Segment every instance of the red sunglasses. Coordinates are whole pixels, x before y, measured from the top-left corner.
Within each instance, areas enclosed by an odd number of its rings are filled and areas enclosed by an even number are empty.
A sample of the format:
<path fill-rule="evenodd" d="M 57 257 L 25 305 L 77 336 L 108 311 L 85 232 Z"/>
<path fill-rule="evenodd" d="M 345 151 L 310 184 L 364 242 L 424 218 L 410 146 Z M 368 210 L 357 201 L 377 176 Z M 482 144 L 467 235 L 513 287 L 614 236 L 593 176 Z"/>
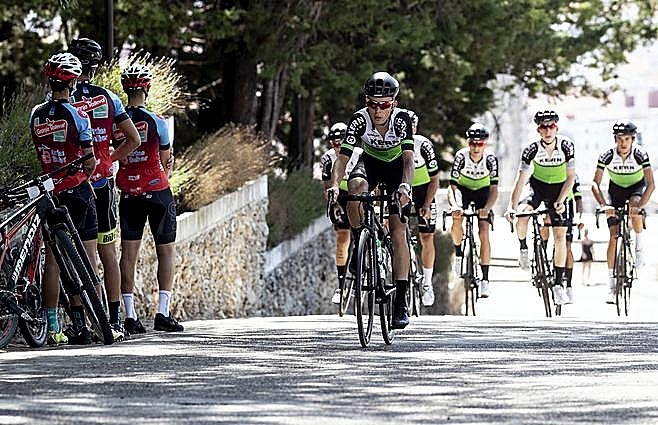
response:
<path fill-rule="evenodd" d="M 486 145 L 486 141 L 484 140 L 469 140 L 469 145 L 472 146 L 476 146 L 480 147 Z"/>
<path fill-rule="evenodd" d="M 388 109 L 393 105 L 393 101 L 387 101 L 379 102 L 370 99 L 366 101 L 366 105 L 370 108 L 375 109 L 379 109 L 384 110 Z"/>
<path fill-rule="evenodd" d="M 552 123 L 550 124 L 541 124 L 537 127 L 540 129 L 552 129 L 550 130 L 557 128 L 557 124 L 556 123 Z"/>

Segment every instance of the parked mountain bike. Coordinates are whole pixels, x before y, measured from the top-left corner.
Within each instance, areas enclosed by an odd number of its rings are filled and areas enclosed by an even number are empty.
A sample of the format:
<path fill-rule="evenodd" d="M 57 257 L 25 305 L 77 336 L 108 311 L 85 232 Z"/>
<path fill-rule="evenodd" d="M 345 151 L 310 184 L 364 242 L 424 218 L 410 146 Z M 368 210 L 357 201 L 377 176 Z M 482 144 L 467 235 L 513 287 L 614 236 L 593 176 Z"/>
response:
<path fill-rule="evenodd" d="M 541 206 L 531 211 L 521 212 L 514 213 L 514 217 L 531 217 L 533 232 L 533 257 L 531 263 L 531 273 L 533 286 L 537 288 L 540 297 L 542 298 L 546 317 L 552 317 L 553 313 L 553 305 L 555 305 L 555 316 L 561 315 L 561 305 L 554 304 L 552 288 L 555 281 L 552 263 L 548 258 L 546 248 L 542 240 L 540 230 L 541 226 L 540 219 L 541 216 L 548 213 L 549 209 Z M 514 226 L 510 222 L 510 226 L 512 233 L 514 230 Z"/>
<path fill-rule="evenodd" d="M 629 202 L 626 201 L 624 207 L 615 208 L 611 206 L 596 209 L 596 226 L 599 227 L 599 215 L 604 214 L 609 210 L 614 210 L 618 222 L 616 238 L 616 248 L 613 266 L 613 276 L 615 280 L 615 302 L 618 316 L 621 316 L 623 310 L 625 316 L 629 316 L 631 291 L 633 281 L 637 279 L 637 272 L 633 252 L 631 248 L 630 225 L 630 209 Z M 640 209 L 638 213 L 642 216 L 643 226 L 646 230 L 646 213 L 644 209 Z"/>
<path fill-rule="evenodd" d="M 474 231 L 474 222 L 479 215 L 472 201 L 466 210 L 462 211 L 462 216 L 465 222 L 465 229 L 461 244 L 463 255 L 460 269 L 461 272 L 459 277 L 463 278 L 465 298 L 465 315 L 476 316 L 476 304 L 479 297 L 480 274 L 478 245 L 475 238 Z M 445 209 L 443 212 L 443 231 L 446 231 L 446 217 L 453 212 Z M 494 217 L 493 211 L 489 211 L 488 220 L 492 229 Z"/>
<path fill-rule="evenodd" d="M 60 278 L 65 297 L 79 296 L 87 317 L 90 321 L 92 330 L 98 339 L 105 344 L 111 344 L 113 340 L 113 334 L 105 311 L 96 290 L 100 282 L 89 260 L 79 235 L 71 219 L 65 206 L 58 206 L 52 195 L 54 187 L 53 178 L 76 169 L 85 161 L 94 155 L 88 154 L 49 173 L 37 177 L 22 185 L 4 191 L 4 198 L 16 202 L 27 202 L 35 207 L 37 213 L 41 220 L 41 225 L 45 241 L 52 250 L 60 270 Z"/>
<path fill-rule="evenodd" d="M 348 310 L 353 298 L 354 290 L 353 292 L 354 284 L 354 275 L 349 270 L 348 266 L 345 271 L 345 275 L 339 280 L 340 300 L 338 307 L 339 316 L 342 317 Z M 328 196 L 326 214 L 330 219 L 332 223 L 336 224 L 341 219 L 334 216 L 332 205 L 335 203 L 334 192 L 329 191 Z M 346 264 L 350 264 L 354 242 L 351 238 L 348 250 L 348 256 Z"/>
<path fill-rule="evenodd" d="M 32 201 L 20 204 L 6 196 L 0 190 L 0 202 L 5 209 L 0 214 L 0 348 L 7 346 L 11 341 L 18 327 L 27 344 L 32 347 L 40 347 L 45 344 L 47 337 L 47 314 L 42 302 L 42 283 L 45 254 L 41 226 L 41 219 L 36 210 L 36 202 Z"/>

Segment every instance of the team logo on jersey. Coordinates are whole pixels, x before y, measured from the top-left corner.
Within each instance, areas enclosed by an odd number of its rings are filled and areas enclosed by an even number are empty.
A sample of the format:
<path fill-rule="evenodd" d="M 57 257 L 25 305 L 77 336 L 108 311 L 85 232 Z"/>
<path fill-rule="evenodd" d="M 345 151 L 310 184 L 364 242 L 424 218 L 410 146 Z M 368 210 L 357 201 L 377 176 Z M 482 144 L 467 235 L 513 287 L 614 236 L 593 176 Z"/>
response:
<path fill-rule="evenodd" d="M 140 137 L 141 143 L 145 143 L 147 141 L 148 127 L 148 123 L 145 121 L 141 121 L 134 124 L 138 132 Z"/>
<path fill-rule="evenodd" d="M 107 99 L 104 95 L 99 95 L 94 97 L 88 98 L 83 96 L 81 100 L 74 103 L 73 104 L 74 107 L 87 113 L 91 112 L 91 116 L 96 119 L 108 118 L 109 112 Z"/>
<path fill-rule="evenodd" d="M 46 123 L 39 123 L 39 119 L 35 120 L 34 130 L 36 137 L 46 137 L 52 135 L 53 141 L 60 142 L 64 142 L 66 139 L 68 124 L 66 120 L 52 120 L 46 119 Z"/>
<path fill-rule="evenodd" d="M 116 140 L 122 140 L 126 138 L 126 137 L 122 130 L 115 125 L 113 125 L 113 130 L 112 128 L 113 134 L 113 139 Z"/>

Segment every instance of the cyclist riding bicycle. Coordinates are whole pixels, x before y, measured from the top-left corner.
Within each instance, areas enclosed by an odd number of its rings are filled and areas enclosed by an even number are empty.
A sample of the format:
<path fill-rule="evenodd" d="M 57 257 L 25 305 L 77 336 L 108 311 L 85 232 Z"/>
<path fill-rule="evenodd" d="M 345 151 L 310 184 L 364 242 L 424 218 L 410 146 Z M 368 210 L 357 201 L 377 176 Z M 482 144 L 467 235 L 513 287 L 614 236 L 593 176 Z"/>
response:
<path fill-rule="evenodd" d="M 413 203 L 419 216 L 418 225 L 418 231 L 421 244 L 421 258 L 423 273 L 422 302 L 423 306 L 431 306 L 434 302 L 434 294 L 432 282 L 435 257 L 434 234 L 436 226 L 437 210 L 435 196 L 439 187 L 438 164 L 432 142 L 424 136 L 417 134 L 419 118 L 416 112 L 406 109 L 412 121 L 414 145 L 414 176 L 412 182 L 412 193 Z"/>
<path fill-rule="evenodd" d="M 636 125 L 627 120 L 619 120 L 613 126 L 613 134 L 615 142 L 615 146 L 605 150 L 599 157 L 596 171 L 593 179 L 592 190 L 594 196 L 600 207 L 611 206 L 617 208 L 624 207 L 625 202 L 629 201 L 631 220 L 633 229 L 636 235 L 635 242 L 635 261 L 637 267 L 641 267 L 644 261 L 642 247 L 642 238 L 643 222 L 642 217 L 638 214 L 638 210 L 646 206 L 655 188 L 654 178 L 648 155 L 644 148 L 634 143 L 638 131 Z M 615 301 L 614 291 L 616 283 L 613 274 L 614 259 L 616 248 L 616 237 L 619 223 L 612 209 L 606 212 L 610 236 L 607 251 L 607 260 L 609 275 L 609 298 L 605 301 L 614 305 Z M 608 191 L 610 202 L 606 200 L 600 188 L 601 181 L 606 168 L 610 179 Z"/>
<path fill-rule="evenodd" d="M 109 320 L 118 338 L 123 338 L 124 331 L 120 321 L 121 298 L 121 279 L 115 243 L 118 235 L 117 199 L 112 165 L 114 161 L 123 159 L 131 152 L 140 145 L 140 138 L 134 125 L 117 95 L 110 90 L 91 83 L 102 57 L 102 49 L 96 41 L 86 38 L 71 41 L 69 52 L 80 60 L 82 65 L 82 73 L 78 80 L 77 89 L 71 94 L 71 101 L 73 106 L 86 112 L 89 116 L 91 122 L 94 140 L 94 152 L 97 159 L 96 169 L 90 180 L 94 190 L 98 220 L 98 236 L 97 249 L 103 268 L 103 274 L 109 309 Z M 126 135 L 127 140 L 111 153 L 110 147 L 113 123 Z M 91 264 L 96 265 L 95 261 Z"/>
<path fill-rule="evenodd" d="M 345 123 L 339 122 L 333 125 L 330 129 L 327 139 L 331 147 L 323 154 L 320 161 L 322 174 L 322 179 L 324 187 L 323 196 L 327 201 L 327 194 L 326 190 L 330 187 L 332 175 L 332 169 L 340 150 L 340 146 L 346 134 L 347 126 Z M 339 282 L 345 277 L 347 267 L 348 253 L 350 241 L 350 225 L 346 214 L 343 214 L 333 225 L 336 235 L 336 253 L 335 251 L 337 274 Z M 345 213 L 347 206 L 347 177 L 356 164 L 362 151 L 361 148 L 355 148 L 346 168 L 346 173 L 344 177 L 340 182 L 339 193 L 337 200 Z M 332 303 L 336 304 L 340 304 L 341 300 L 341 292 L 340 287 L 337 287 L 332 297 Z"/>
<path fill-rule="evenodd" d="M 468 128 L 466 135 L 469 146 L 458 151 L 455 157 L 451 171 L 450 182 L 448 190 L 448 201 L 452 211 L 452 226 L 451 233 L 455 251 L 455 257 L 453 265 L 455 276 L 459 277 L 463 258 L 462 245 L 463 234 L 462 221 L 462 213 L 472 201 L 478 213 L 478 222 L 479 238 L 481 243 L 480 254 L 482 277 L 479 290 L 480 297 L 485 298 L 490 296 L 489 279 L 489 272 L 491 257 L 491 250 L 489 238 L 489 229 L 490 223 L 489 214 L 497 199 L 498 193 L 498 160 L 494 153 L 485 148 L 490 133 L 487 127 L 479 123 L 475 123 Z"/>
<path fill-rule="evenodd" d="M 92 128 L 87 113 L 72 106 L 69 102 L 70 93 L 74 91 L 78 79 L 82 71 L 82 65 L 79 59 L 69 53 L 57 53 L 46 62 L 45 72 L 51 91 L 49 100 L 34 107 L 30 113 L 29 122 L 32 137 L 43 172 L 47 173 L 88 153 L 93 152 Z M 66 206 L 90 259 L 96 259 L 97 219 L 93 192 L 88 182 L 89 177 L 93 174 L 97 162 L 93 157 L 84 162 L 82 168 L 55 181 L 54 196 L 58 204 Z M 79 300 L 72 300 L 72 309 L 74 321 L 72 332 L 68 337 L 62 332 L 57 313 L 57 307 L 59 300 L 59 267 L 48 244 L 46 244 L 46 255 L 44 269 L 44 304 L 47 310 L 48 326 L 48 344 L 79 343 L 91 343 L 91 333 L 85 323 L 84 309 Z"/>
<path fill-rule="evenodd" d="M 397 80 L 387 72 L 376 72 L 369 77 L 363 87 L 366 107 L 355 112 L 349 122 L 346 137 L 342 144 L 332 175 L 332 183 L 329 189 L 338 195 L 339 189 L 339 181 L 343 178 L 347 164 L 357 144 L 362 144 L 363 152 L 348 178 L 348 190 L 350 194 L 361 194 L 375 189 L 379 183 L 385 183 L 387 193 L 396 192 L 400 197 L 400 204 L 404 207 L 411 202 L 411 182 L 414 170 L 412 122 L 407 112 L 396 107 L 399 84 Z M 400 329 L 406 327 L 409 322 L 405 295 L 407 290 L 410 260 L 406 237 L 406 224 L 400 220 L 400 212 L 395 204 L 390 204 L 389 209 L 389 225 L 391 230 L 396 287 L 396 294 L 392 327 Z M 348 202 L 347 210 L 354 240 L 358 240 L 363 224 L 361 220 L 360 202 Z M 354 270 L 358 256 L 354 251 L 349 267 Z"/>
<path fill-rule="evenodd" d="M 146 109 L 145 104 L 153 77 L 148 67 L 141 64 L 132 64 L 122 71 L 121 84 L 128 97 L 127 113 L 132 119 L 140 135 L 141 146 L 120 163 L 117 179 L 117 185 L 121 191 L 121 197 L 119 205 L 122 249 L 120 262 L 122 295 L 126 309 L 125 330 L 130 334 L 147 332 L 138 318 L 134 306 L 134 282 L 137 259 L 145 225 L 148 219 L 155 245 L 158 261 L 157 277 L 159 289 L 159 299 L 158 310 L 154 320 L 154 329 L 164 331 L 182 331 L 183 327 L 170 314 L 169 310 L 172 294 L 175 264 L 176 208 L 169 182 L 171 147 L 167 125 L 164 118 Z M 123 136 L 119 130 L 116 136 L 117 144 L 125 143 Z"/>
<path fill-rule="evenodd" d="M 562 305 L 565 301 L 563 283 L 567 255 L 566 234 L 570 218 L 566 202 L 575 181 L 575 149 L 573 141 L 565 136 L 558 134 L 559 115 L 551 109 L 537 111 L 533 118 L 541 139 L 533 141 L 524 148 L 521 157 L 521 162 L 507 211 L 504 216 L 511 222 L 517 209 L 521 211 L 535 209 L 543 202 L 549 210 L 549 223 L 553 230 L 554 244 L 554 253 L 553 260 L 555 271 L 553 297 L 556 305 Z M 517 222 L 516 229 L 520 245 L 519 265 L 522 269 L 529 270 L 530 264 L 526 239 L 529 217 L 520 217 Z M 519 205 L 519 198 L 523 187 L 528 177 L 533 194 L 529 202 Z"/>

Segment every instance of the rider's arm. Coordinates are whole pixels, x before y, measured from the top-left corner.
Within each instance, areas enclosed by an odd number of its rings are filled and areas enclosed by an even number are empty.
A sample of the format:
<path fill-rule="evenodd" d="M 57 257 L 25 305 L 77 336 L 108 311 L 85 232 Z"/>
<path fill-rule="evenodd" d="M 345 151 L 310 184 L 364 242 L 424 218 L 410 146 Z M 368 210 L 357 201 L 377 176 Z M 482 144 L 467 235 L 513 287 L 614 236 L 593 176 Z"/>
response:
<path fill-rule="evenodd" d="M 343 154 L 341 149 L 341 153 L 338 154 L 332 170 L 332 176 L 328 187 L 338 187 L 340 180 L 344 177 L 346 168 L 349 158 L 347 155 Z"/>
<path fill-rule="evenodd" d="M 403 162 L 403 168 L 402 183 L 410 184 L 414 174 L 414 150 L 405 149 L 402 154 Z"/>
<path fill-rule="evenodd" d="M 447 191 L 448 203 L 451 207 L 460 207 L 459 203 L 457 201 L 456 197 L 456 193 L 458 189 L 454 184 L 450 184 Z"/>
<path fill-rule="evenodd" d="M 86 160 L 82 165 L 82 169 L 86 176 L 89 177 L 93 174 L 96 166 L 96 160 L 95 156 L 92 155 L 92 157 Z M 94 152 L 93 147 L 88 147 L 90 148 L 82 148 L 83 155 L 89 154 Z"/>
<path fill-rule="evenodd" d="M 529 169 L 520 168 L 516 178 L 513 190 L 511 195 L 509 204 L 508 209 L 512 210 L 516 210 L 522 190 L 528 178 L 530 173 Z"/>
<path fill-rule="evenodd" d="M 427 191 L 426 198 L 425 197 L 423 208 L 429 208 L 435 196 L 440 184 L 438 173 L 438 163 L 433 146 L 429 140 L 424 140 L 420 147 L 420 152 L 425 162 L 430 180 Z"/>
<path fill-rule="evenodd" d="M 642 208 L 648 203 L 655 188 L 655 184 L 654 179 L 652 168 L 650 166 L 644 168 L 644 179 L 646 186 L 646 188 L 640 200 L 639 207 Z"/>
<path fill-rule="evenodd" d="M 498 196 L 498 185 L 496 184 L 492 184 L 489 188 L 489 192 L 487 201 L 484 208 L 488 210 L 491 210 L 495 204 Z"/>
<path fill-rule="evenodd" d="M 556 202 L 560 204 L 564 203 L 567 198 L 571 192 L 575 181 L 576 172 L 575 174 L 575 168 L 567 166 L 567 178 L 563 184 L 559 195 Z"/>
<path fill-rule="evenodd" d="M 488 198 L 484 207 L 487 210 L 491 210 L 495 204 L 498 196 L 498 183 L 499 179 L 498 164 L 498 158 L 492 154 L 487 156 L 486 161 L 486 165 L 489 171 L 490 182 L 489 193 Z"/>
<path fill-rule="evenodd" d="M 600 189 L 600 185 L 603 175 L 603 168 L 597 167 L 592 183 L 592 193 L 598 204 L 598 205 L 602 207 L 608 205 Z"/>
<path fill-rule="evenodd" d="M 133 121 L 129 118 L 117 123 L 117 126 L 125 137 L 120 145 L 117 146 L 110 156 L 112 161 L 121 160 L 125 158 L 141 144 L 140 136 L 134 125 Z"/>

